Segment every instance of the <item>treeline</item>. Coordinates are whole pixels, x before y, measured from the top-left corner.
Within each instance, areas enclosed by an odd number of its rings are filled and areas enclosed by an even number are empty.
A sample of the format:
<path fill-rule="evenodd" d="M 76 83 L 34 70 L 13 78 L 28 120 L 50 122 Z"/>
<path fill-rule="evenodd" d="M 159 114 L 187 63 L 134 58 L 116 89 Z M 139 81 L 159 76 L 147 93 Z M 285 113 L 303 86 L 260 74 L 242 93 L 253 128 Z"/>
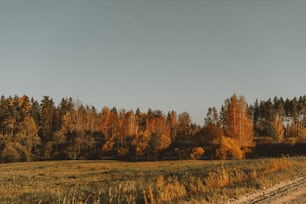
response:
<path fill-rule="evenodd" d="M 275 96 L 273 100 L 269 99 L 265 101 L 259 101 L 257 100 L 251 108 L 253 113 L 254 133 L 255 139 L 257 143 L 291 143 L 302 142 L 306 140 L 306 133 L 305 129 L 306 125 L 306 96 L 302 96 L 297 99 L 295 96 L 293 99 L 285 99 L 276 97 Z"/>
<path fill-rule="evenodd" d="M 105 159 L 138 160 L 185 159 L 195 159 L 203 157 L 225 159 L 240 159 L 253 150 L 256 143 L 276 143 L 305 141 L 305 124 L 306 96 L 290 100 L 277 99 L 257 102 L 253 105 L 248 105 L 243 97 L 234 96 L 226 100 L 219 113 L 214 107 L 210 108 L 205 118 L 205 124 L 201 126 L 192 123 L 190 115 L 186 112 L 177 114 L 174 110 L 165 114 L 161 111 L 150 109 L 144 113 L 138 109 L 136 111 L 104 107 L 100 112 L 91 106 L 86 106 L 81 103 L 70 98 L 63 98 L 57 107 L 52 99 L 46 96 L 39 102 L 26 96 L 6 97 L 2 96 L 0 100 L 0 162 L 71 159 Z"/>

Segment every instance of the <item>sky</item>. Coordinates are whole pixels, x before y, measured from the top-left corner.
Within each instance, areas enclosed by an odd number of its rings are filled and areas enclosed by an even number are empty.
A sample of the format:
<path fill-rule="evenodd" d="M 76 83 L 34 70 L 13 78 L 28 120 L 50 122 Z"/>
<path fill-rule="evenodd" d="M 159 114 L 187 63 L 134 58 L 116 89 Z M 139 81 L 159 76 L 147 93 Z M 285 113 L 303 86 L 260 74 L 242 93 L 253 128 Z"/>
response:
<path fill-rule="evenodd" d="M 256 99 L 263 100 L 277 96 L 288 98 L 303 96 L 306 90 L 306 1 L 300 0 L 215 0 L 153 0 L 14 0 L 0 0 L 0 94 L 7 96 L 21 95 L 25 94 L 38 100 L 45 96 L 51 96 L 58 105 L 62 97 L 70 97 L 81 100 L 84 104 L 92 105 L 101 110 L 103 106 L 122 108 L 129 110 L 139 108 L 144 112 L 149 108 L 165 111 L 188 112 L 196 123 L 203 124 L 207 109 L 212 106 L 221 107 L 225 99 L 235 94 L 244 96 L 248 103 L 254 103 Z"/>

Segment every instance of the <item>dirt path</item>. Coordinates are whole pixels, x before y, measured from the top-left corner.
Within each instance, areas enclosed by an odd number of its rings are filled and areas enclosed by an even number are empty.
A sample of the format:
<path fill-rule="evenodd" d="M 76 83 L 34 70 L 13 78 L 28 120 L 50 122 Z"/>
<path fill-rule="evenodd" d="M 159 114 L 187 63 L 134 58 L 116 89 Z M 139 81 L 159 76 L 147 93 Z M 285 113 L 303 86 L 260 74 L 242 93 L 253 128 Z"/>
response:
<path fill-rule="evenodd" d="M 236 200 L 234 199 L 227 202 L 225 203 L 228 204 L 245 204 L 249 203 L 254 204 L 282 204 L 286 203 L 301 204 L 306 204 L 306 181 L 305 176 L 293 180 L 282 182 L 270 188 L 257 191 L 251 194 L 246 195 Z"/>
<path fill-rule="evenodd" d="M 271 204 L 289 204 L 287 203 L 294 204 L 305 204 L 306 202 L 306 188 L 305 186 L 294 192 L 288 194 L 278 199 L 272 201 Z"/>

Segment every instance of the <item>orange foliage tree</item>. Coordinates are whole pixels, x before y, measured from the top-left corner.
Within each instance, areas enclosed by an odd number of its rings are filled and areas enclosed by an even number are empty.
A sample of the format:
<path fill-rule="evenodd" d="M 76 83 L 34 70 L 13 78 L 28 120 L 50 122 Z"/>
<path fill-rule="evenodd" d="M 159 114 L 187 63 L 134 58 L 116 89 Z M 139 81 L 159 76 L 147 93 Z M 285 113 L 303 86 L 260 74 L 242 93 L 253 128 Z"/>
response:
<path fill-rule="evenodd" d="M 244 154 L 245 153 L 250 150 L 253 145 L 253 127 L 252 116 L 249 109 L 245 99 L 242 95 L 238 98 L 235 94 L 230 98 L 225 101 L 224 112 L 223 126 L 224 130 L 224 135 L 229 138 L 230 138 L 237 144 L 239 148 L 244 150 Z M 226 140 L 223 141 L 226 142 Z"/>
<path fill-rule="evenodd" d="M 240 96 L 239 98 L 235 95 L 234 94 L 231 98 L 226 100 L 225 105 L 225 113 L 224 124 L 223 124 L 225 136 L 229 137 L 237 141 L 240 147 L 245 147 L 249 146 L 253 144 L 253 125 L 251 116 L 250 111 L 244 97 Z"/>

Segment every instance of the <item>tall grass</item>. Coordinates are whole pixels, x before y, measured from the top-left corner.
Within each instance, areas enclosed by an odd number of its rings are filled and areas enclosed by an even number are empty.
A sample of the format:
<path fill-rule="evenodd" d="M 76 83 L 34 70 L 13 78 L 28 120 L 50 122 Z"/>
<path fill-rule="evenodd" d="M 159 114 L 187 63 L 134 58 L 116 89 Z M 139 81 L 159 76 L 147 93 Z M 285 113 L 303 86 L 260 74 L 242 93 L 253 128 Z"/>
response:
<path fill-rule="evenodd" d="M 21 163 L 0 165 L 0 203 L 57 203 L 61 204 L 92 203 L 106 203 L 113 204 L 124 203 L 128 204 L 135 203 L 144 203 L 148 204 L 165 203 L 195 203 L 199 202 L 204 203 L 220 202 L 243 193 L 267 186 L 286 178 L 293 177 L 303 173 L 306 169 L 306 158 L 284 158 L 236 161 L 189 161 L 133 163 L 105 161 L 44 162 L 32 163 Z"/>
<path fill-rule="evenodd" d="M 295 165 L 295 162 L 287 157 L 284 157 L 280 158 L 276 158 L 271 160 L 266 170 L 267 170 L 267 173 L 272 172 L 279 171 L 277 170 L 285 169 L 291 167 Z"/>

